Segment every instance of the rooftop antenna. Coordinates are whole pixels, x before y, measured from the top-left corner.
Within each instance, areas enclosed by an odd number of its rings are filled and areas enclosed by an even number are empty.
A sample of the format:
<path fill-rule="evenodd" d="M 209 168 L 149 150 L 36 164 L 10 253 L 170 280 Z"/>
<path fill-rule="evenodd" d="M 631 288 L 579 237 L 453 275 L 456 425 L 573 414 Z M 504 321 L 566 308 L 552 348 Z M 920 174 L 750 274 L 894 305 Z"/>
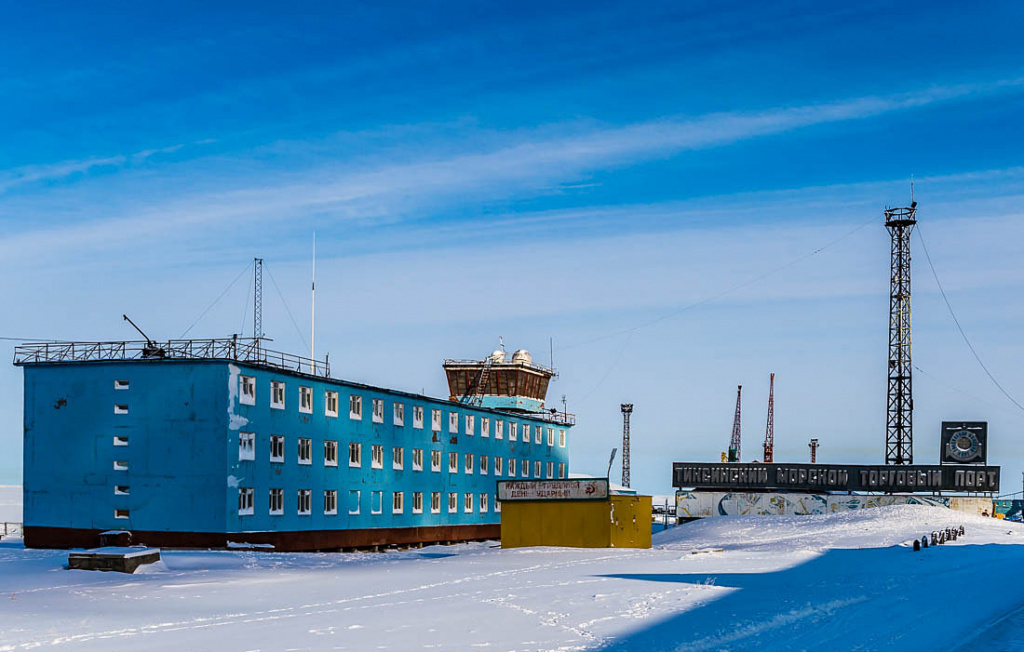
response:
<path fill-rule="evenodd" d="M 140 327 L 136 324 L 125 314 L 123 314 L 123 320 L 128 322 L 131 326 L 145 338 L 146 344 L 143 348 L 143 358 L 164 357 L 165 353 L 163 349 L 159 348 L 155 342 L 144 333 Z"/>
<path fill-rule="evenodd" d="M 316 262 L 316 239 L 314 230 L 313 235 L 312 268 L 311 297 L 311 320 L 310 361 L 311 373 L 315 375 L 315 284 Z"/>
<path fill-rule="evenodd" d="M 259 351 L 261 340 L 263 336 L 262 325 L 262 282 L 263 258 L 254 258 L 254 291 L 253 298 L 254 302 L 253 325 L 253 335 L 255 339 L 255 343 L 256 351 Z"/>

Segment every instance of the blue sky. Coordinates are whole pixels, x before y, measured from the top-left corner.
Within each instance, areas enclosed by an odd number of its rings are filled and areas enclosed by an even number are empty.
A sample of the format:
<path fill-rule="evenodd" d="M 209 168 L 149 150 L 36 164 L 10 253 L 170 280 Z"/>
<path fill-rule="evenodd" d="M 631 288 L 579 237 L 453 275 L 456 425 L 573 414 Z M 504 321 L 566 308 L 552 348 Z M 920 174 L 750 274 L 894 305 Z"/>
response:
<path fill-rule="evenodd" d="M 1020 196 L 1024 193 L 1024 64 L 1019 35 L 1024 6 L 1008 2 L 969 8 L 958 3 L 697 3 L 486 6 L 478 3 L 296 5 L 289 14 L 257 4 L 175 6 L 32 4 L 8 7 L 0 35 L 0 277 L 3 289 L 0 337 L 113 339 L 133 336 L 119 320 L 126 311 L 155 338 L 179 337 L 239 273 L 244 275 L 189 333 L 222 337 L 246 328 L 248 261 L 262 255 L 284 298 L 267 282 L 264 325 L 278 349 L 307 350 L 309 253 L 314 230 L 318 241 L 318 352 L 329 351 L 336 376 L 444 396 L 442 358 L 485 356 L 501 337 L 544 358 L 552 337 L 560 376 L 550 392 L 579 414 L 571 461 L 577 471 L 600 473 L 620 434 L 619 402 L 634 402 L 634 486 L 667 493 L 671 460 L 715 459 L 728 442 L 736 384 L 745 385 L 744 458 L 760 454 L 769 372 L 777 373 L 776 448 L 779 460 L 804 461 L 809 437 L 820 438 L 823 461 L 877 463 L 883 461 L 889 246 L 881 209 L 909 201 L 909 178 L 915 177 L 921 229 L 951 301 L 980 354 L 1009 393 L 1024 402 Z M 992 423 L 992 455 L 1013 490 L 1024 463 L 1020 434 L 1024 415 L 993 387 L 959 339 L 915 238 L 914 286 L 916 458 L 934 463 L 942 419 L 985 419 Z M 20 481 L 21 372 L 8 366 L 0 383 L 0 482 Z"/>

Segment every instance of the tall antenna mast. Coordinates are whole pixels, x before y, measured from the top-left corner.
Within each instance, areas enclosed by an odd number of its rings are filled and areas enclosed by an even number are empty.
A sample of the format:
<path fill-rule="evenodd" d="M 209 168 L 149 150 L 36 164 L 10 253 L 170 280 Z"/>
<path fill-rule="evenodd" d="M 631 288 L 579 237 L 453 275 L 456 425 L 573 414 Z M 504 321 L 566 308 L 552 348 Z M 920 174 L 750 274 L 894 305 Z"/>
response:
<path fill-rule="evenodd" d="M 263 258 L 254 258 L 254 292 L 253 333 L 255 340 L 256 351 L 259 350 L 263 335 L 262 326 L 262 280 Z"/>
<path fill-rule="evenodd" d="M 773 463 L 774 424 L 774 399 L 773 395 L 774 383 L 774 373 L 770 373 L 770 383 L 767 418 L 766 432 L 764 444 L 763 463 Z"/>
<path fill-rule="evenodd" d="M 620 407 L 623 417 L 623 433 L 622 456 L 622 477 L 621 482 L 623 487 L 630 487 L 630 416 L 633 410 L 633 404 L 621 404 Z"/>
<path fill-rule="evenodd" d="M 819 440 L 816 438 L 812 438 L 809 443 L 810 453 L 810 462 L 814 465 L 816 462 L 816 453 L 819 446 Z"/>
<path fill-rule="evenodd" d="M 742 386 L 738 385 L 733 427 L 728 454 L 728 462 L 740 462 L 741 429 L 741 394 Z"/>
<path fill-rule="evenodd" d="M 316 262 L 316 239 L 314 230 L 313 235 L 313 245 L 311 295 L 311 322 L 310 359 L 311 373 L 315 374 L 314 362 L 315 358 L 315 284 Z"/>
<path fill-rule="evenodd" d="M 912 201 L 909 207 L 885 209 L 885 225 L 891 236 L 891 273 L 889 333 L 888 386 L 886 436 L 886 465 L 913 465 L 913 442 L 912 415 L 913 411 L 911 337 L 911 265 L 910 242 L 912 229 L 916 223 L 916 201 Z"/>

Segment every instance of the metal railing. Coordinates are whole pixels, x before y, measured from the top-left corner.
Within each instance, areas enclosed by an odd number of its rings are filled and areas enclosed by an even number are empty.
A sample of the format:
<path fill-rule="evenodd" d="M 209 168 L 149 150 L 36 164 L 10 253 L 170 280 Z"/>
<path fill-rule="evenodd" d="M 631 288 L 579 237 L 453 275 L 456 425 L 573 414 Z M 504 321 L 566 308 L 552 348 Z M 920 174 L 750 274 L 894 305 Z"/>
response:
<path fill-rule="evenodd" d="M 321 377 L 330 377 L 329 362 L 317 360 L 264 348 L 260 338 L 233 338 L 170 340 L 164 342 L 142 341 L 99 342 L 62 342 L 28 343 L 15 347 L 14 365 L 52 363 L 172 359 L 177 360 L 233 360 Z"/>
<path fill-rule="evenodd" d="M 506 361 L 504 362 L 495 362 L 491 363 L 491 369 L 514 368 L 525 368 L 541 372 L 553 376 L 557 376 L 556 369 L 533 362 L 528 363 L 519 361 Z M 443 363 L 445 367 L 450 366 L 463 366 L 482 367 L 486 361 L 465 359 L 445 359 Z"/>

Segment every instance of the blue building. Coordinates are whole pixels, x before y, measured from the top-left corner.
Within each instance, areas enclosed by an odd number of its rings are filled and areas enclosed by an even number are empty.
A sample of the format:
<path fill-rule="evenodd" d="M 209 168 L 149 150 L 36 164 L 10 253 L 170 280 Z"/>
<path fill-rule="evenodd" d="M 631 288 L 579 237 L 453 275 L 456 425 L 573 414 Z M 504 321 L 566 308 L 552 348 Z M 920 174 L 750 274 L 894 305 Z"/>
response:
<path fill-rule="evenodd" d="M 569 434 L 574 416 L 545 408 L 543 401 L 553 370 L 534 364 L 522 350 L 507 361 L 501 351 L 482 361 L 445 361 L 452 396 L 446 400 L 333 379 L 325 363 L 266 350 L 258 340 L 229 339 L 146 342 L 28 344 L 17 347 L 15 364 L 24 367 L 24 537 L 28 547 L 92 547 L 105 530 L 131 531 L 133 542 L 168 547 L 223 547 L 233 544 L 268 544 L 279 550 L 322 550 L 495 538 L 500 537 L 500 505 L 496 499 L 496 482 L 505 478 L 567 478 Z"/>

